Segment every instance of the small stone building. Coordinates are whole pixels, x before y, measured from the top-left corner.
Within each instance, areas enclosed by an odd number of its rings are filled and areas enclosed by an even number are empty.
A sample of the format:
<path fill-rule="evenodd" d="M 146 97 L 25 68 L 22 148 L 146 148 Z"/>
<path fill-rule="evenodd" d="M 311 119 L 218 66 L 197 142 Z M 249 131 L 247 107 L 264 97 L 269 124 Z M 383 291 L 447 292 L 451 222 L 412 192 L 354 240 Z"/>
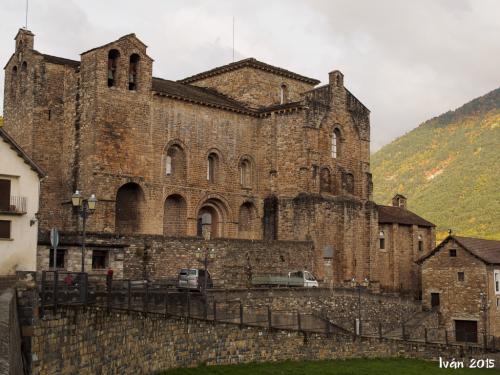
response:
<path fill-rule="evenodd" d="M 374 269 L 383 271 L 377 277 L 380 283 L 385 286 L 385 291 L 402 292 L 408 293 L 420 299 L 421 291 L 421 277 L 420 266 L 415 262 L 420 258 L 435 248 L 435 225 L 407 209 L 407 197 L 397 193 L 392 200 L 392 206 L 377 205 L 379 214 L 378 219 L 379 225 L 377 249 L 374 253 Z"/>
<path fill-rule="evenodd" d="M 13 274 L 17 271 L 35 270 L 36 264 L 36 258 L 38 229 L 37 216 L 39 204 L 40 179 L 46 175 L 42 170 L 26 153 L 2 127 L 0 127 L 0 275 L 6 275 Z"/>
<path fill-rule="evenodd" d="M 500 337 L 500 241 L 488 240 L 450 235 L 430 253 L 418 260 L 422 268 L 423 306 L 427 309 L 439 310 L 441 323 L 450 334 L 450 338 L 458 341 L 483 342 L 485 335 L 490 340 L 491 336 Z"/>
<path fill-rule="evenodd" d="M 61 229 L 61 245 L 68 250 L 61 253 L 61 266 L 78 271 L 78 244 L 66 242 L 82 227 L 71 205 L 71 196 L 77 189 L 86 197 L 95 194 L 99 201 L 96 211 L 87 223 L 87 230 L 95 236 L 85 256 L 92 272 L 105 272 L 104 268 L 123 264 L 124 277 L 136 277 L 137 265 L 145 262 L 155 277 L 175 276 L 177 263 L 152 263 L 162 251 L 174 251 L 168 256 L 185 263 L 195 262 L 181 250 L 166 243 L 169 239 L 200 238 L 205 230 L 214 239 L 231 239 L 235 248 L 245 248 L 245 241 L 277 241 L 283 253 L 267 254 L 254 259 L 250 253 L 247 264 L 258 272 L 266 262 L 281 271 L 295 267 L 290 259 L 312 259 L 311 267 L 316 277 L 339 286 L 351 279 L 375 281 L 386 270 L 374 268 L 379 234 L 378 209 L 372 198 L 373 185 L 370 170 L 370 110 L 345 87 L 343 73 L 332 70 L 323 86 L 318 80 L 250 58 L 228 64 L 175 81 L 152 76 L 153 60 L 147 53 L 147 46 L 133 33 L 82 53 L 79 60 L 71 60 L 41 53 L 34 49 L 34 34 L 22 28 L 15 37 L 15 50 L 5 67 L 4 124 L 31 157 L 51 172 L 41 187 L 43 205 L 40 211 L 40 230 L 44 239 L 51 226 Z M 311 243 L 309 254 L 290 254 L 290 241 Z M 46 242 L 40 242 L 39 268 L 47 268 L 50 249 Z M 115 240 L 121 236 L 135 237 L 129 241 Z M 143 248 L 131 250 L 141 242 Z"/>

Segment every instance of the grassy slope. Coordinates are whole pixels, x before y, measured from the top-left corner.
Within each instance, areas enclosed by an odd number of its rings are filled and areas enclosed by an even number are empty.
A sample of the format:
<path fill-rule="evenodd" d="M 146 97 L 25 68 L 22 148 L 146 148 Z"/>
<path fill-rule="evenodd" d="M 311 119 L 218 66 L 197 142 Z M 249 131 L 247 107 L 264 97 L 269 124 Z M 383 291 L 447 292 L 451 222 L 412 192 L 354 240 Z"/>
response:
<path fill-rule="evenodd" d="M 408 204 L 410 209 L 436 224 L 442 235 L 448 228 L 452 228 L 456 234 L 496 239 L 500 239 L 500 88 L 482 97 L 474 100 L 453 112 L 449 112 L 426 122 L 417 128 L 386 146 L 372 156 L 372 172 L 374 176 L 375 201 L 382 204 L 388 204 L 394 193 L 399 192 L 408 196 Z"/>
<path fill-rule="evenodd" d="M 423 374 L 430 375 L 441 375 L 454 374 L 458 375 L 473 374 L 493 374 L 498 372 L 492 370 L 460 369 L 440 369 L 437 363 L 414 360 L 398 359 L 371 360 L 359 359 L 354 360 L 319 361 L 309 362 L 293 362 L 271 363 L 235 365 L 225 366 L 213 366 L 183 369 L 177 369 L 165 372 L 165 375 L 236 375 L 248 375 L 252 374 L 267 375 L 386 375 L 390 374 L 407 375 L 419 375 Z"/>

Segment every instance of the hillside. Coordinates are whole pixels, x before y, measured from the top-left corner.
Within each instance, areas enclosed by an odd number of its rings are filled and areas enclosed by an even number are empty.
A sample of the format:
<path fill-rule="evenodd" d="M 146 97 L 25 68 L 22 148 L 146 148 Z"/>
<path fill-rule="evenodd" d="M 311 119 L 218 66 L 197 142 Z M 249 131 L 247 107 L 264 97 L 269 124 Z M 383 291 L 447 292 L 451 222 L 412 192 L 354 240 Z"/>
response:
<path fill-rule="evenodd" d="M 423 123 L 415 129 L 387 145 L 373 155 L 371 167 L 374 179 L 374 195 L 376 203 L 389 204 L 392 196 L 397 192 L 407 195 L 409 208 L 438 226 L 438 237 L 443 238 L 448 228 L 452 228 L 455 234 L 475 236 L 500 240 L 500 88 L 493 91 L 462 106 L 454 111 L 450 111 Z"/>

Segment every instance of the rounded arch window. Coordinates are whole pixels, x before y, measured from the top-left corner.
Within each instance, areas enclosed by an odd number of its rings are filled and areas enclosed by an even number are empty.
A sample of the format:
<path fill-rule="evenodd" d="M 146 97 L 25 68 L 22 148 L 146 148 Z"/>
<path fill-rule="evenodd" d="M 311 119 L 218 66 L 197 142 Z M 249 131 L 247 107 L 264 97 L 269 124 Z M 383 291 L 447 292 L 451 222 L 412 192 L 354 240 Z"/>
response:
<path fill-rule="evenodd" d="M 186 172 L 186 156 L 184 150 L 180 145 L 176 144 L 172 144 L 167 150 L 165 157 L 165 175 L 183 179 L 186 178 L 187 173 Z"/>
<path fill-rule="evenodd" d="M 283 104 L 287 102 L 288 100 L 288 86 L 284 83 L 283 82 L 280 86 L 280 104 Z"/>
<path fill-rule="evenodd" d="M 138 75 L 140 56 L 135 53 L 130 56 L 129 64 L 129 68 L 128 89 L 130 90 L 137 90 L 138 82 Z"/>
<path fill-rule="evenodd" d="M 252 164 L 250 160 L 246 158 L 245 158 L 240 161 L 240 183 L 242 187 L 251 187 L 252 183 Z"/>
<path fill-rule="evenodd" d="M 338 128 L 334 128 L 332 132 L 331 143 L 331 154 L 332 158 L 338 158 L 340 154 L 340 144 L 341 134 L 339 129 Z"/>
<path fill-rule="evenodd" d="M 120 54 L 118 50 L 114 49 L 113 49 L 109 51 L 108 56 L 108 66 L 107 83 L 108 87 L 114 87 L 116 86 L 117 78 L 117 71 L 118 61 Z"/>
<path fill-rule="evenodd" d="M 216 152 L 212 152 L 208 155 L 207 160 L 207 181 L 211 183 L 215 183 L 217 178 L 217 174 L 219 173 L 219 157 Z"/>

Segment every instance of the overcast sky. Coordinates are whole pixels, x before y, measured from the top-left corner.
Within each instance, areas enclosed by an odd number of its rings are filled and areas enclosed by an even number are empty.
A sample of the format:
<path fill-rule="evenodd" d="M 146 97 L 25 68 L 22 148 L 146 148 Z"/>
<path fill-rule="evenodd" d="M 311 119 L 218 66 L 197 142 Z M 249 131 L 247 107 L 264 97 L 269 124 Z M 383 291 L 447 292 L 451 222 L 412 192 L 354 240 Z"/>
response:
<path fill-rule="evenodd" d="M 133 32 L 148 46 L 148 53 L 154 60 L 154 76 L 170 79 L 179 79 L 232 61 L 232 17 L 235 16 L 235 60 L 251 57 L 327 82 L 329 70 L 339 69 L 345 74 L 345 86 L 371 110 L 372 152 L 426 120 L 500 87 L 500 0 L 385 0 L 307 0 L 250 0 L 215 0 L 211 1 L 177 0 L 29 0 L 28 28 L 35 33 L 35 48 L 41 52 L 78 60 L 79 53 Z M 0 0 L 0 63 L 4 66 L 14 49 L 13 37 L 25 21 L 25 0 Z M 0 83 L 3 103 L 3 74 Z"/>

